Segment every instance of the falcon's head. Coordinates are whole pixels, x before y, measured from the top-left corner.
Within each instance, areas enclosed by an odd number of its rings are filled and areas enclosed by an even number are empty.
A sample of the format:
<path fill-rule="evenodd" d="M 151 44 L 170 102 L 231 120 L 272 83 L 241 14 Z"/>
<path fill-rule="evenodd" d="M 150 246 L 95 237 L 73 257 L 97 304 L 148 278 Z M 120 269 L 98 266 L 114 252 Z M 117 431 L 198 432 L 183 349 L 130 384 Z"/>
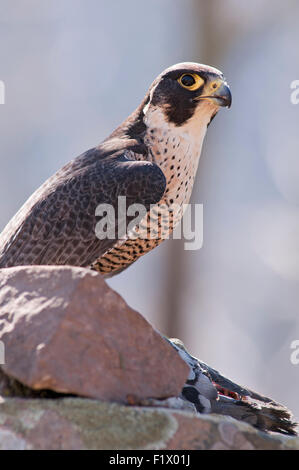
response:
<path fill-rule="evenodd" d="M 148 124 L 151 125 L 150 120 L 157 118 L 157 112 L 152 111 L 158 111 L 168 125 L 181 126 L 189 125 L 190 121 L 196 123 L 198 121 L 205 125 L 209 124 L 211 120 L 216 114 L 220 107 L 230 107 L 232 99 L 230 90 L 222 73 L 215 68 L 201 64 L 189 62 L 185 62 L 173 66 L 162 72 L 152 84 L 147 95 L 143 109 L 144 114 Z"/>

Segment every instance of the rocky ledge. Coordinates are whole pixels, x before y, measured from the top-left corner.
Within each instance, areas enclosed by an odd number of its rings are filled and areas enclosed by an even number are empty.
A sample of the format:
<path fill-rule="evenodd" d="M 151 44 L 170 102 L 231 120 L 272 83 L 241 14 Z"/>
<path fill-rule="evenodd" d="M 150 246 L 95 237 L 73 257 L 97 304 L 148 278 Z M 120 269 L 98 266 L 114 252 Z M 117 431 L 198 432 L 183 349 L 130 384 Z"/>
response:
<path fill-rule="evenodd" d="M 131 407 L 94 400 L 77 398 L 41 399 L 26 399 L 6 398 L 0 405 L 0 449 L 101 449 L 116 450 L 137 449 L 161 449 L 206 450 L 239 449 L 243 450 L 264 449 L 278 450 L 299 449 L 299 438 L 268 434 L 258 431 L 251 426 L 229 417 L 213 415 L 196 415 L 191 412 L 158 408 Z"/>
<path fill-rule="evenodd" d="M 107 285 L 100 274 L 87 269 L 65 266 L 29 266 L 0 269 L 0 449 L 249 449 L 299 449 L 299 438 L 262 432 L 261 430 L 277 431 L 281 433 L 295 434 L 295 426 L 287 409 L 271 400 L 230 381 L 213 369 L 190 355 L 179 341 L 168 341 L 137 312 L 131 309 L 118 294 Z"/>

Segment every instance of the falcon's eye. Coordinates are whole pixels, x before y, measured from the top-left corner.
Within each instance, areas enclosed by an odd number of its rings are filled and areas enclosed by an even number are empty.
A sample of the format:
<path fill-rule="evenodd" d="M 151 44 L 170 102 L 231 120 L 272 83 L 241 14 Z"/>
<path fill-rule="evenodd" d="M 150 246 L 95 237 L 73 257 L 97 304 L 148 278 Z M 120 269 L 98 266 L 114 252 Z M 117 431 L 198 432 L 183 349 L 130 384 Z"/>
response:
<path fill-rule="evenodd" d="M 196 90 L 200 88 L 204 82 L 204 80 L 198 75 L 194 73 L 185 73 L 179 77 L 178 81 L 182 87 L 192 91 Z"/>

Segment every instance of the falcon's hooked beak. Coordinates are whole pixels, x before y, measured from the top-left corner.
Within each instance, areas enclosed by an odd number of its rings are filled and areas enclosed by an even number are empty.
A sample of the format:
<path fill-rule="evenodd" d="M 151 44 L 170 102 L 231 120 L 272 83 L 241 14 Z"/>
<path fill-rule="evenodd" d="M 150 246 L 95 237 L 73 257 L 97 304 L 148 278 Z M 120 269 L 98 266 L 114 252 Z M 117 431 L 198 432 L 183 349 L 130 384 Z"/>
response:
<path fill-rule="evenodd" d="M 219 78 L 210 83 L 207 90 L 205 90 L 206 93 L 195 98 L 196 100 L 200 100 L 209 99 L 215 101 L 218 106 L 226 107 L 230 108 L 232 101 L 232 97 L 230 89 L 227 83 L 223 79 Z"/>

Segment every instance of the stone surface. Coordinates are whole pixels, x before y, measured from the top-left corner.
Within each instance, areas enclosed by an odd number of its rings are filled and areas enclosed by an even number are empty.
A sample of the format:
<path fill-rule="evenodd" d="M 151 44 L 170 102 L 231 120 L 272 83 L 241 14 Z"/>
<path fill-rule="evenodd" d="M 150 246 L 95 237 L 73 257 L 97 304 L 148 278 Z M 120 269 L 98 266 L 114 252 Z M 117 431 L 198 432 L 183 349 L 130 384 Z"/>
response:
<path fill-rule="evenodd" d="M 0 338 L 5 344 L 5 363 L 2 367 L 5 373 L 34 389 L 50 389 L 58 392 L 121 402 L 126 402 L 128 395 L 134 395 L 137 399 L 151 397 L 160 398 L 179 395 L 188 374 L 188 368 L 175 351 L 152 327 L 140 314 L 128 307 L 122 298 L 107 285 L 100 274 L 87 269 L 64 266 L 31 266 L 4 269 L 0 270 Z M 61 418 L 55 423 L 60 428 L 67 424 Z M 4 441 L 14 439 L 7 434 Z M 48 412 L 47 424 L 52 420 Z"/>
<path fill-rule="evenodd" d="M 156 408 L 132 407 L 80 398 L 48 399 L 26 399 L 6 398 L 0 405 L 0 449 L 107 449 L 111 450 L 140 449 L 181 449 L 185 450 L 198 449 L 239 449 L 243 450 L 260 449 L 299 449 L 299 437 L 288 437 L 276 434 L 269 435 L 255 429 L 249 425 L 224 416 L 208 415 L 197 415 L 191 412 Z"/>

